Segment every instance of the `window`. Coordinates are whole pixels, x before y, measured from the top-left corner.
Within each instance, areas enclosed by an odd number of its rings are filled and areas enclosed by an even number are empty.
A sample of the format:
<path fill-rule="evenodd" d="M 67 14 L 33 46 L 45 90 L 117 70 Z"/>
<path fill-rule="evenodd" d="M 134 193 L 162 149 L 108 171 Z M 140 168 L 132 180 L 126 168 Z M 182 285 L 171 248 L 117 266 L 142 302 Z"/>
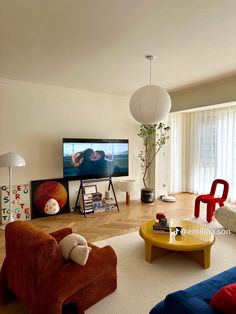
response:
<path fill-rule="evenodd" d="M 171 114 L 171 168 L 183 169 L 180 171 L 175 171 L 171 172 L 171 191 L 178 192 L 184 191 L 196 193 L 208 193 L 210 189 L 212 182 L 215 178 L 221 178 L 227 180 L 230 185 L 229 195 L 232 200 L 236 200 L 236 105 L 222 107 L 215 109 L 201 110 L 193 112 L 175 113 Z"/>

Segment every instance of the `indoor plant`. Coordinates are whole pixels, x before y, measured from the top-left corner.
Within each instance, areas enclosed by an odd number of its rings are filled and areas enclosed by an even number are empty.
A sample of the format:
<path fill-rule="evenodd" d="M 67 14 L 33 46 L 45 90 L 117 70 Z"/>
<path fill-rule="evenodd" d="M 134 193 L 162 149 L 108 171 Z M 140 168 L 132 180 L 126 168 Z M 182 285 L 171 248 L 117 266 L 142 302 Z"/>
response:
<path fill-rule="evenodd" d="M 141 124 L 139 129 L 138 136 L 142 139 L 143 143 L 144 149 L 140 151 L 139 155 L 142 173 L 142 178 L 145 189 L 142 189 L 141 194 L 141 201 L 149 203 L 154 201 L 154 189 L 148 188 L 148 180 L 150 168 L 156 156 L 161 149 L 166 143 L 169 138 L 169 133 L 170 127 L 165 125 L 163 122 L 158 124 Z M 146 197 L 148 194 L 152 194 L 152 197 Z"/>

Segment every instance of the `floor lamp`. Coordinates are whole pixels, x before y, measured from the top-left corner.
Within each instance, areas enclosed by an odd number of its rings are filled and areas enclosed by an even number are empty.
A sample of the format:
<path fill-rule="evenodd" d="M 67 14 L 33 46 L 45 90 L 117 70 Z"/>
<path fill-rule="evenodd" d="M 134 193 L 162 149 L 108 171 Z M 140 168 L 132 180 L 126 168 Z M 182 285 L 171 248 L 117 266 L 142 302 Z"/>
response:
<path fill-rule="evenodd" d="M 20 155 L 13 153 L 9 152 L 0 156 L 0 167 L 8 167 L 9 171 L 9 215 L 10 213 L 8 223 L 14 221 L 13 217 L 12 202 L 12 168 L 14 167 L 25 166 L 26 164 L 24 159 Z M 0 229 L 4 229 L 6 225 L 2 225 Z"/>

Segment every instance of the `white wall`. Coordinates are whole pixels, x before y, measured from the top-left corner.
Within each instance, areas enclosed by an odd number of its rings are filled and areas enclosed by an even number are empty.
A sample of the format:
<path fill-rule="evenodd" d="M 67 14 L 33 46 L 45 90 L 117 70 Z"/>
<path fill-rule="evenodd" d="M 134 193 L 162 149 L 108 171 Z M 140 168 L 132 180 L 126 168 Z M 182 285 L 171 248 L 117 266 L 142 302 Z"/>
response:
<path fill-rule="evenodd" d="M 172 106 L 171 111 L 173 112 L 201 107 L 231 102 L 236 100 L 236 74 L 232 75 L 232 76 L 222 79 L 215 80 L 207 83 L 203 83 L 196 86 L 170 92 L 170 94 L 172 101 Z"/>
<path fill-rule="evenodd" d="M 59 178 L 63 176 L 62 169 L 62 138 L 67 137 L 78 138 L 82 137 L 89 138 L 128 138 L 130 149 L 130 178 L 137 180 L 137 192 L 132 194 L 132 198 L 140 199 L 141 177 L 139 165 L 139 161 L 137 156 L 141 147 L 141 142 L 137 136 L 138 124 L 132 117 L 129 111 L 129 99 L 115 96 L 43 86 L 2 79 L 0 82 L 0 155 L 10 151 L 18 153 L 24 157 L 27 163 L 26 167 L 13 168 L 13 184 L 29 183 L 32 180 Z M 74 181 L 70 183 L 70 192 L 71 206 L 74 206 L 75 192 L 78 187 L 78 182 Z M 0 185 L 4 185 L 8 183 L 8 170 L 5 168 L 0 168 Z M 125 201 L 125 193 L 116 191 L 119 201 Z M 114 178 L 116 189 L 118 182 L 121 178 Z M 105 187 L 100 185 L 99 188 L 104 193 Z"/>

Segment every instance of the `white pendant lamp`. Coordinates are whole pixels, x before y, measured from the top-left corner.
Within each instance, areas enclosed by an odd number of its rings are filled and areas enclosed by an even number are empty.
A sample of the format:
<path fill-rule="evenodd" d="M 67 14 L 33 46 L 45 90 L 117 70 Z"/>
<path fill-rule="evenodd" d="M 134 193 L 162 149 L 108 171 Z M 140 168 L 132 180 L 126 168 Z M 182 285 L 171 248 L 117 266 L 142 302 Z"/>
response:
<path fill-rule="evenodd" d="M 135 120 L 143 124 L 152 124 L 160 122 L 165 118 L 170 111 L 171 107 L 171 99 L 169 95 L 166 90 L 159 86 L 153 85 L 151 83 L 151 62 L 155 57 L 151 55 L 145 56 L 150 62 L 150 84 L 140 88 L 132 95 L 130 102 L 130 111 Z"/>

